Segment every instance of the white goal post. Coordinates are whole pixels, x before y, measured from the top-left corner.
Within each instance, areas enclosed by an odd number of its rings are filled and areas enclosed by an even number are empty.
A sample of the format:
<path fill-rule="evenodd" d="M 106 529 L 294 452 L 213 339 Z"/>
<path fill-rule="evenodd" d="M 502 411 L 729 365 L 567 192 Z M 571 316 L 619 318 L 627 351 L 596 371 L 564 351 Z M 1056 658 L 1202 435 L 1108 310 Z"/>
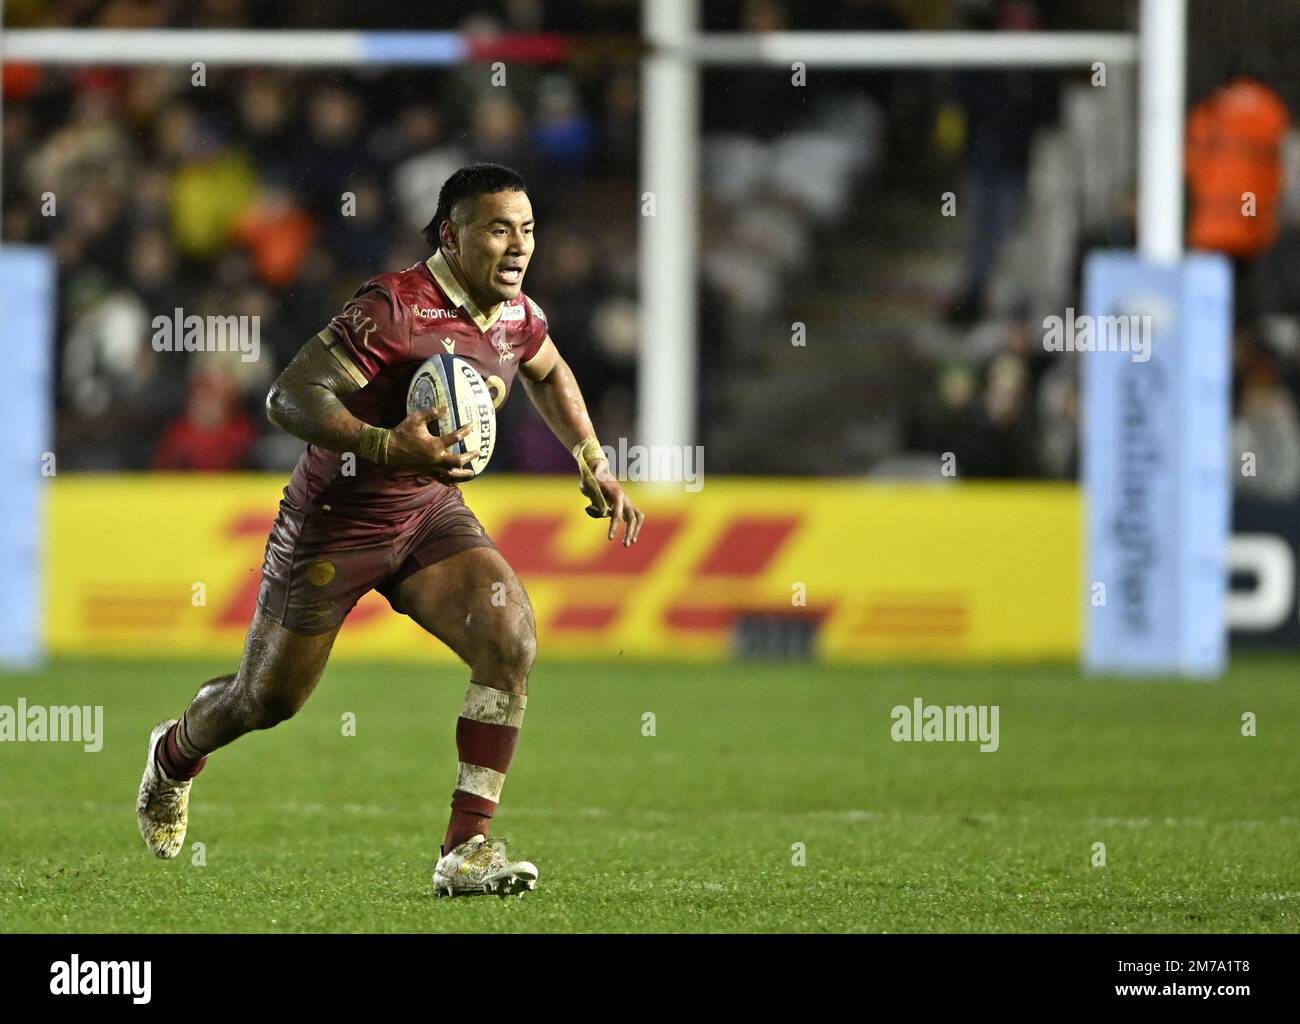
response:
<path fill-rule="evenodd" d="M 782 32 L 762 34 L 699 33 L 696 0 L 654 0 L 644 5 L 644 33 L 653 51 L 643 72 L 642 191 L 655 195 L 655 217 L 644 217 L 640 253 L 642 310 L 671 310 L 676 330 L 668 333 L 642 316 L 637 439 L 644 444 L 697 444 L 696 388 L 683 385 L 696 380 L 698 360 L 696 221 L 698 178 L 698 72 L 703 65 L 790 67 L 797 60 L 814 76 L 818 69 L 1091 68 L 1096 62 L 1140 65 L 1138 247 L 1145 257 L 1175 263 L 1182 255 L 1186 0 L 1142 0 L 1140 34 L 1083 32 Z"/>

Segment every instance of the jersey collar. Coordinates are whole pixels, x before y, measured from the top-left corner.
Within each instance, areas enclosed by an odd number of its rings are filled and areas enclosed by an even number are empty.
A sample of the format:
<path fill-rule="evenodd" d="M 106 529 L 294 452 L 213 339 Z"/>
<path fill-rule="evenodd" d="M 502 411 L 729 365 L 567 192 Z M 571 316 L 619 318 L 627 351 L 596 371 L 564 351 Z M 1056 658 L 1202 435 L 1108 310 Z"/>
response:
<path fill-rule="evenodd" d="M 440 249 L 425 262 L 427 267 L 438 285 L 451 302 L 465 309 L 478 327 L 481 333 L 486 331 L 499 319 L 504 303 L 498 303 L 489 315 L 482 312 L 460 285 Z"/>

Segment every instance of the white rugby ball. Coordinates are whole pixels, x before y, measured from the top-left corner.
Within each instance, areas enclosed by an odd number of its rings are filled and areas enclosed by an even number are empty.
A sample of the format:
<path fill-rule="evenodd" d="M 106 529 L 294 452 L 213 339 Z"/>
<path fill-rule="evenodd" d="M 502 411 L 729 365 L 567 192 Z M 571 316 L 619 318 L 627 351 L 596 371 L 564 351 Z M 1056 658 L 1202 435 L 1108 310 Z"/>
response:
<path fill-rule="evenodd" d="M 447 410 L 438 420 L 437 433 L 442 437 L 468 423 L 473 425 L 466 437 L 449 449 L 457 454 L 478 450 L 480 454 L 465 465 L 476 477 L 485 469 L 493 453 L 496 435 L 495 410 L 489 388 L 477 370 L 468 361 L 453 355 L 440 353 L 431 357 L 418 368 L 408 388 L 407 413 L 441 406 Z"/>

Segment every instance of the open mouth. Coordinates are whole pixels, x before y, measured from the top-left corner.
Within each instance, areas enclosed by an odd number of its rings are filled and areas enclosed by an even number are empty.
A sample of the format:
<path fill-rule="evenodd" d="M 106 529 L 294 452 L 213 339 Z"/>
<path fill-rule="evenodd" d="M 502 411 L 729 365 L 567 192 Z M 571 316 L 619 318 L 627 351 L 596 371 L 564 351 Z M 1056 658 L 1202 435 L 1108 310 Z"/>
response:
<path fill-rule="evenodd" d="M 507 285 L 516 285 L 521 282 L 523 274 L 523 267 L 504 267 L 498 270 L 497 275 L 498 280 Z"/>

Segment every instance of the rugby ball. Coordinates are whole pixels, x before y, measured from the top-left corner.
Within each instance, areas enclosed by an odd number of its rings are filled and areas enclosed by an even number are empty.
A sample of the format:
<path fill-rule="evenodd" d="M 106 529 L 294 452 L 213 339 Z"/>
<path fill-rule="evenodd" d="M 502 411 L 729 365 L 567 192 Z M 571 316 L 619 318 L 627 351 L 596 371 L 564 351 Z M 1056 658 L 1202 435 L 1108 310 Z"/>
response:
<path fill-rule="evenodd" d="M 443 406 L 447 411 L 438 419 L 437 432 L 442 437 L 468 423 L 473 426 L 463 440 L 452 446 L 451 451 L 459 455 L 476 449 L 481 453 L 465 465 L 476 477 L 486 468 L 494 449 L 496 430 L 495 410 L 489 388 L 477 370 L 467 361 L 454 355 L 440 353 L 431 357 L 418 368 L 409 385 L 407 396 L 407 413 Z"/>

